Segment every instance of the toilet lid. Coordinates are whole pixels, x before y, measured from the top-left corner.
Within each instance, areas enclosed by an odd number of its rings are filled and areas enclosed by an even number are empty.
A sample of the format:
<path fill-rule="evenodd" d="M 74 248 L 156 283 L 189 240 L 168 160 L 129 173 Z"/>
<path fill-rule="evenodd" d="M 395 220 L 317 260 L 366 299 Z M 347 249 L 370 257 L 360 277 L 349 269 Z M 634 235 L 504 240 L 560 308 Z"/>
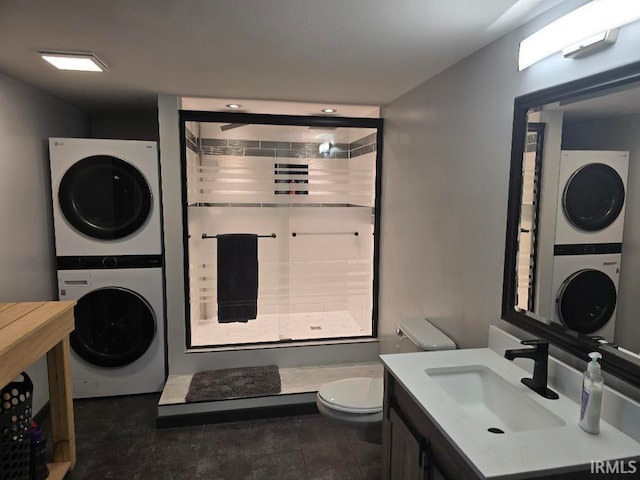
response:
<path fill-rule="evenodd" d="M 377 413 L 382 411 L 383 403 L 383 382 L 382 378 L 349 378 L 328 383 L 322 386 L 318 392 L 318 397 L 321 402 L 327 406 L 336 410 L 351 413 Z"/>

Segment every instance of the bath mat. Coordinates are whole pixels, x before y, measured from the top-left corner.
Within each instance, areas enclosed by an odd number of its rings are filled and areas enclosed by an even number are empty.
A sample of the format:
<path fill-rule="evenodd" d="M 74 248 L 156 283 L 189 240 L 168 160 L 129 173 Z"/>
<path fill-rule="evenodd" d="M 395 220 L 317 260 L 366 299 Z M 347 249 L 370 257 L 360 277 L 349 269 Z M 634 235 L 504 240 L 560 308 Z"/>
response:
<path fill-rule="evenodd" d="M 257 397 L 278 394 L 281 390 L 281 381 L 278 367 L 274 365 L 237 368 L 203 371 L 196 373 L 191 380 L 189 391 L 186 397 L 186 402 L 196 402 L 222 400 L 236 398 Z"/>

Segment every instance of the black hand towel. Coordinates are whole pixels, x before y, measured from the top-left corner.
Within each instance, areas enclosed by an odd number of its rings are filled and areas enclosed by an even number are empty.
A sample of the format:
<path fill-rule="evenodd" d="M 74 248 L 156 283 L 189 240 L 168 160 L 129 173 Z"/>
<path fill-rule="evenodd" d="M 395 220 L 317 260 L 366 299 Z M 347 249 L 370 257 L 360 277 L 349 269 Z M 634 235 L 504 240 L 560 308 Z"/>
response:
<path fill-rule="evenodd" d="M 258 264 L 257 249 L 258 237 L 254 234 L 223 234 L 217 236 L 217 273 L 218 323 L 243 322 L 257 318 L 258 271 Z"/>

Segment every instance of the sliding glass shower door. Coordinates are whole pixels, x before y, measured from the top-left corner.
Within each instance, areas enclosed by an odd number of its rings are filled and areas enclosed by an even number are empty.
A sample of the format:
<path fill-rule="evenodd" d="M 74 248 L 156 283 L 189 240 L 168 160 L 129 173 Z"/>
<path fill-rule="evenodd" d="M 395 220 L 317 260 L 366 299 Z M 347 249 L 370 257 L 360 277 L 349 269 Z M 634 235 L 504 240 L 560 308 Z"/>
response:
<path fill-rule="evenodd" d="M 185 218 L 185 277 L 187 288 L 188 345 L 193 348 L 311 341 L 375 336 L 375 317 L 376 229 L 379 219 L 376 212 L 377 172 L 379 165 L 380 119 L 332 119 L 313 117 L 284 117 L 182 112 L 183 142 L 183 188 Z M 252 286 L 257 280 L 257 292 Z"/>

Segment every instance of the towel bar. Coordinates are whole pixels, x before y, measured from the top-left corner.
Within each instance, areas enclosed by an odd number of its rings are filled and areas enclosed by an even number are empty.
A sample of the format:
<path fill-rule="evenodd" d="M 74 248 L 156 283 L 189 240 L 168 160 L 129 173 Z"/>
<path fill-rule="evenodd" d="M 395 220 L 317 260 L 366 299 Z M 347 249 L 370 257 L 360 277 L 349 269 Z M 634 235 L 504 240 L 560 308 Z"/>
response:
<path fill-rule="evenodd" d="M 217 239 L 219 235 L 208 235 L 205 233 L 203 233 L 201 237 L 203 239 Z M 274 233 L 272 233 L 268 235 L 258 235 L 258 238 L 277 238 L 276 234 Z"/>
<path fill-rule="evenodd" d="M 351 235 L 358 236 L 359 232 L 355 231 L 357 232 L 292 232 L 292 237 L 295 237 L 299 235 Z"/>

